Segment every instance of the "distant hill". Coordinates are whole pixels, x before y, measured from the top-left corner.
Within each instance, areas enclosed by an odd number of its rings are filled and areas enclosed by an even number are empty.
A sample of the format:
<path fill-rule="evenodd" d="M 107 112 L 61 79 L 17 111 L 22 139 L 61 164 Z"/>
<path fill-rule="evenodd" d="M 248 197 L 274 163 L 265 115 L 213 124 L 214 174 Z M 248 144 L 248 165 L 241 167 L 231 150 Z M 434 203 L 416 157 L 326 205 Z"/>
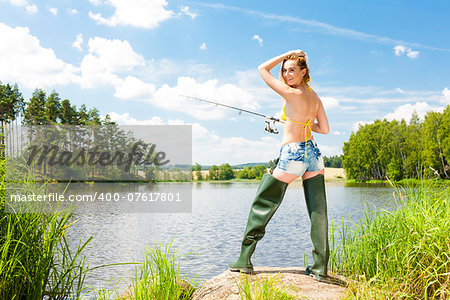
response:
<path fill-rule="evenodd" d="M 266 162 L 262 162 L 258 163 L 247 163 L 235 165 L 231 165 L 232 169 L 242 169 L 249 166 L 253 168 L 254 166 L 263 165 L 267 167 L 268 165 L 268 163 Z M 202 170 L 209 170 L 212 166 L 213 165 L 202 165 Z M 220 164 L 216 165 L 218 166 L 222 165 Z"/>
<path fill-rule="evenodd" d="M 338 168 L 342 168 L 342 157 L 340 156 L 334 156 L 328 157 L 324 156 L 324 163 L 325 167 Z M 255 163 L 246 163 L 234 165 L 231 165 L 232 169 L 242 169 L 246 167 L 252 167 L 252 168 L 259 165 L 263 165 L 267 167 L 268 167 L 269 163 L 267 162 L 257 162 Z M 188 170 L 192 167 L 189 165 L 171 165 L 169 166 L 164 166 L 163 169 L 167 169 L 176 168 L 183 170 Z M 204 170 L 208 170 L 213 166 L 211 165 L 201 165 L 203 171 Z M 222 164 L 217 164 L 218 167 Z"/>
<path fill-rule="evenodd" d="M 268 163 L 266 162 L 261 162 L 257 163 L 248 163 L 236 165 L 234 165 L 230 166 L 234 169 L 242 169 L 246 167 L 252 167 L 252 168 L 259 165 L 263 165 L 267 167 L 268 165 Z"/>
<path fill-rule="evenodd" d="M 269 163 L 265 162 L 261 162 L 259 163 L 247 163 L 235 165 L 231 165 L 232 169 L 242 169 L 249 166 L 253 168 L 254 166 L 263 165 L 267 167 Z M 167 165 L 162 167 L 163 170 L 176 169 L 186 170 L 190 170 L 191 166 L 192 165 L 187 165 L 178 164 L 174 165 Z M 209 170 L 212 166 L 213 165 L 202 165 L 202 170 Z M 220 164 L 216 165 L 218 166 L 222 165 Z"/>

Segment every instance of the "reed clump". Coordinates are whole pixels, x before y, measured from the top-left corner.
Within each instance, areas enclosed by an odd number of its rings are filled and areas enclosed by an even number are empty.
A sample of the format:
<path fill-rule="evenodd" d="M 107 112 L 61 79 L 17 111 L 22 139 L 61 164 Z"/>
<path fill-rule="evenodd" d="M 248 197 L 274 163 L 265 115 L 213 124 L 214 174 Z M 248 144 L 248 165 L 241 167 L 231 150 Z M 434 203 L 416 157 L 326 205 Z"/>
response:
<path fill-rule="evenodd" d="M 331 266 L 334 272 L 342 274 L 349 279 L 349 298 L 366 299 L 447 299 L 450 294 L 450 207 L 449 200 L 450 188 L 428 184 L 424 184 L 409 188 L 395 188 L 394 196 L 397 204 L 397 209 L 390 211 L 374 210 L 365 212 L 365 218 L 361 220 L 359 224 L 351 224 L 345 221 L 339 232 L 341 242 L 339 246 L 332 247 L 331 260 Z"/>
<path fill-rule="evenodd" d="M 84 259 L 80 254 L 90 240 L 79 244 L 76 250 L 70 249 L 66 236 L 67 229 L 71 226 L 72 212 L 67 209 L 56 213 L 9 213 L 5 211 L 6 200 L 5 191 L 11 187 L 5 185 L 5 172 L 15 172 L 9 168 L 5 171 L 5 160 L 0 159 L 0 174 L 1 178 L 0 195 L 0 299 L 42 299 L 46 296 L 50 299 L 80 299 L 83 294 L 83 285 L 87 270 Z M 21 192 L 39 192 L 32 180 L 28 178 L 21 183 Z"/>
<path fill-rule="evenodd" d="M 132 287 L 133 299 L 139 300 L 154 299 L 168 300 L 183 299 L 190 299 L 199 283 L 196 276 L 190 279 L 180 271 L 183 260 L 190 254 L 178 255 L 176 251 L 172 251 L 172 242 L 164 246 L 155 244 L 153 248 L 147 247 L 143 260 L 140 266 L 135 269 L 135 274 Z"/>

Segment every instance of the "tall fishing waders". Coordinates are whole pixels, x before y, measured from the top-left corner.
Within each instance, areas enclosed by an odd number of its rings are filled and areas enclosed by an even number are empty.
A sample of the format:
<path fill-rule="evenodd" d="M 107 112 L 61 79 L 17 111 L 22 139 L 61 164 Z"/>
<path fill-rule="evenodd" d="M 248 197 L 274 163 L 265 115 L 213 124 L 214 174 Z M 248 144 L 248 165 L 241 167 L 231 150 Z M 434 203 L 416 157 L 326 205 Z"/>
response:
<path fill-rule="evenodd" d="M 319 281 L 325 280 L 327 276 L 327 268 L 329 256 L 328 232 L 327 207 L 324 180 L 324 175 L 320 174 L 318 175 L 303 181 L 303 185 L 306 204 L 311 224 L 311 230 L 310 232 L 311 238 L 314 248 L 312 252 L 313 256 L 314 264 L 306 268 L 306 273 Z"/>
<path fill-rule="evenodd" d="M 244 233 L 244 237 L 242 242 L 240 255 L 238 259 L 235 263 L 229 265 L 229 270 L 232 271 L 247 273 L 253 273 L 253 266 L 250 259 L 255 249 L 257 242 L 262 239 L 265 234 L 265 228 L 268 223 L 280 205 L 289 184 L 278 180 L 270 174 L 264 174 L 260 183 L 256 196 L 253 201 L 250 211 L 246 228 Z"/>

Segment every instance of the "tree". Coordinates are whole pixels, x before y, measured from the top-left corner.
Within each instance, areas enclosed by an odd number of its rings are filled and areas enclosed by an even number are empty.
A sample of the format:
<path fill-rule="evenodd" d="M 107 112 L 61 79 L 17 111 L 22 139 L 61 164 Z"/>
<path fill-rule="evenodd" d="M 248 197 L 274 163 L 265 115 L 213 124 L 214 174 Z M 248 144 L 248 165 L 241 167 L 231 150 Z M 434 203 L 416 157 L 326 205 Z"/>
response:
<path fill-rule="evenodd" d="M 270 169 L 274 169 L 277 165 L 279 158 L 275 158 L 275 159 L 269 161 L 268 164 L 268 168 Z"/>
<path fill-rule="evenodd" d="M 218 180 L 219 178 L 219 170 L 218 166 L 214 165 L 209 169 L 209 173 L 208 176 L 209 180 Z"/>
<path fill-rule="evenodd" d="M 444 166 L 443 170 L 446 178 L 449 178 L 450 174 L 449 162 L 450 156 L 450 105 L 447 105 L 446 109 L 442 112 L 441 125 L 438 129 L 437 135 L 440 142 L 441 140 L 442 150 L 442 159 Z"/>
<path fill-rule="evenodd" d="M 201 181 L 202 179 L 203 181 L 202 171 L 201 173 L 202 168 L 200 164 L 196 163 L 195 168 L 194 166 L 193 171 L 195 171 L 195 176 L 196 174 L 197 180 Z"/>
<path fill-rule="evenodd" d="M 75 106 L 72 106 L 69 100 L 67 99 L 66 99 L 62 101 L 61 106 L 62 104 L 60 117 L 61 119 L 61 124 L 70 125 L 77 125 L 78 123 L 78 114 Z"/>
<path fill-rule="evenodd" d="M 13 87 L 9 84 L 3 85 L 0 83 L 0 141 L 0 158 L 3 158 L 5 155 L 5 125 L 10 124 L 15 121 L 19 113 L 23 112 L 24 104 L 23 98 L 21 93 L 18 88 L 16 83 Z"/>
<path fill-rule="evenodd" d="M 389 122 L 385 120 L 375 120 L 373 124 L 362 125 L 356 133 L 352 133 L 348 141 L 343 144 L 343 165 L 348 177 L 359 180 L 378 179 L 383 179 L 387 176 L 394 180 L 400 180 L 404 178 L 418 178 L 427 177 L 432 178 L 438 176 L 442 178 L 450 178 L 450 169 L 448 165 L 448 158 L 450 154 L 450 105 L 447 106 L 443 113 L 430 111 L 425 117 L 425 121 L 421 122 L 416 112 L 413 114 L 409 125 L 403 120 L 399 122 L 395 120 Z"/>
<path fill-rule="evenodd" d="M 41 89 L 37 89 L 33 92 L 32 96 L 26 106 L 24 117 L 24 123 L 28 125 L 39 125 L 46 124 L 46 117 L 45 113 L 46 109 L 46 93 Z"/>
<path fill-rule="evenodd" d="M 254 166 L 253 169 L 252 169 L 256 179 L 261 179 L 264 174 L 265 174 L 267 169 L 266 166 L 262 165 L 257 165 L 259 166 Z"/>
<path fill-rule="evenodd" d="M 235 178 L 235 176 L 233 170 L 229 164 L 227 163 L 223 164 L 222 164 L 219 169 L 219 179 L 222 180 L 227 180 Z"/>
<path fill-rule="evenodd" d="M 325 156 L 324 157 L 324 165 L 325 167 L 336 168 L 342 168 L 342 156 L 338 156 L 337 155 L 329 157 Z"/>
<path fill-rule="evenodd" d="M 256 177 L 255 173 L 254 172 L 250 166 L 248 166 L 238 172 L 237 177 L 239 179 L 255 179 Z"/>
<path fill-rule="evenodd" d="M 442 125 L 442 114 L 435 112 L 430 111 L 425 117 L 423 129 L 424 143 L 424 150 L 423 148 L 424 155 L 425 173 L 432 178 L 435 174 L 440 176 L 444 171 L 445 165 L 445 160 L 443 150 L 443 146 L 440 135 L 438 133 L 439 129 Z"/>
<path fill-rule="evenodd" d="M 47 98 L 45 103 L 44 105 L 45 109 L 44 113 L 46 121 L 45 120 L 46 124 L 56 124 L 59 122 L 61 113 L 61 105 L 60 98 L 57 92 L 53 91 Z"/>

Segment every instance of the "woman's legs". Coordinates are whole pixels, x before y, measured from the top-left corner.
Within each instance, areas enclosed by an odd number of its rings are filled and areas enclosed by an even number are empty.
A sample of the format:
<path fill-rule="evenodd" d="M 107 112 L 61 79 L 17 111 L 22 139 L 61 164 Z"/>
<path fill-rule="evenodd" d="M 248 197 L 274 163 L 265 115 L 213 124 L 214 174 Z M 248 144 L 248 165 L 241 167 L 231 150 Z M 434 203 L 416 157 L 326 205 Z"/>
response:
<path fill-rule="evenodd" d="M 324 169 L 323 169 L 319 171 L 308 171 L 303 174 L 302 179 L 304 181 L 309 178 L 315 177 L 316 176 L 320 174 L 324 175 Z"/>
<path fill-rule="evenodd" d="M 296 175 L 284 172 L 285 171 L 281 171 L 277 166 L 277 169 L 276 167 L 271 175 L 280 181 L 290 184 L 291 182 L 299 177 L 299 175 Z"/>
<path fill-rule="evenodd" d="M 253 272 L 253 266 L 250 260 L 258 241 L 263 238 L 266 226 L 281 203 L 288 185 L 288 184 L 301 176 L 288 173 L 281 170 L 277 166 L 272 174 L 265 174 L 262 179 L 255 198 L 251 207 L 241 247 L 241 252 L 238 260 L 234 263 L 229 265 L 229 270 L 247 273 Z M 302 176 L 313 176 L 319 174 L 324 174 L 322 169 L 322 173 L 318 172 L 307 172 Z M 304 172 L 299 169 L 299 174 Z M 304 167 L 300 163 L 299 167 Z"/>

